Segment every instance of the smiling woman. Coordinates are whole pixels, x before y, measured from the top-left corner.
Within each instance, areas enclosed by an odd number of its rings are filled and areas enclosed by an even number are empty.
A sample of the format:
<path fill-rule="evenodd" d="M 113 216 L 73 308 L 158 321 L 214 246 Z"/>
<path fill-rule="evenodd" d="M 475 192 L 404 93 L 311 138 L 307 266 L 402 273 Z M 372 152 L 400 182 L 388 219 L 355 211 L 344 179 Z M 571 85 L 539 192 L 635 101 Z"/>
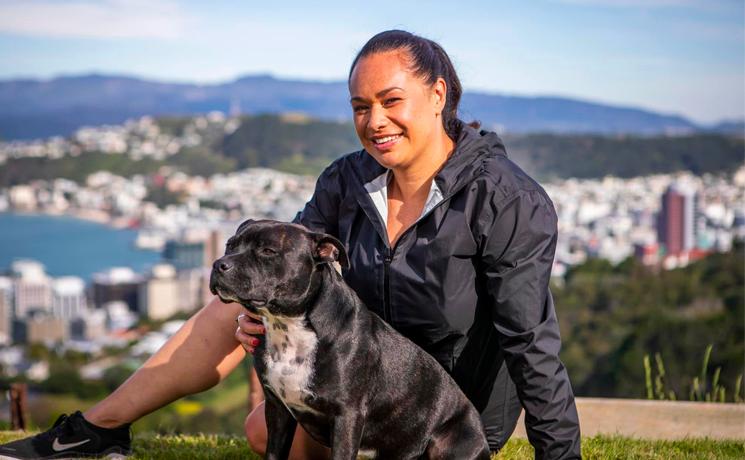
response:
<path fill-rule="evenodd" d="M 370 309 L 438 360 L 479 410 L 491 450 L 499 450 L 512 433 L 522 405 L 527 410 L 528 432 L 539 458 L 579 458 L 579 428 L 572 392 L 563 364 L 558 360 L 559 333 L 548 283 L 556 239 L 556 213 L 544 190 L 507 158 L 501 141 L 494 133 L 478 131 L 457 118 L 461 87 L 450 60 L 438 44 L 407 32 L 394 30 L 375 35 L 360 51 L 349 72 L 350 99 L 356 131 L 364 149 L 335 161 L 319 178 L 315 194 L 295 221 L 338 237 L 347 247 L 350 264 L 343 276 Z M 253 447 L 262 452 L 267 438 L 261 406 L 247 419 L 247 434 Z M 300 431 L 297 440 L 305 440 L 293 459 L 325 455 L 321 446 L 316 446 Z M 249 345 L 248 337 L 239 332 L 238 339 Z"/>

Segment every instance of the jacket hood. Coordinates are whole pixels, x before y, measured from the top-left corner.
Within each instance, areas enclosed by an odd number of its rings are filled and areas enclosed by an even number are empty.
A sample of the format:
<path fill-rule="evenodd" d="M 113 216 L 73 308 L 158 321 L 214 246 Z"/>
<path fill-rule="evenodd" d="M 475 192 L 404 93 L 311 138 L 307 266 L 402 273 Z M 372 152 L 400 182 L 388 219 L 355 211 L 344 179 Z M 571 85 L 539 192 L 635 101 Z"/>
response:
<path fill-rule="evenodd" d="M 447 196 L 453 193 L 480 171 L 483 161 L 488 157 L 497 154 L 507 155 L 502 141 L 496 133 L 483 130 L 478 130 L 466 124 L 460 120 L 457 120 L 457 133 L 456 146 L 451 156 L 436 176 L 435 180 L 443 195 Z"/>

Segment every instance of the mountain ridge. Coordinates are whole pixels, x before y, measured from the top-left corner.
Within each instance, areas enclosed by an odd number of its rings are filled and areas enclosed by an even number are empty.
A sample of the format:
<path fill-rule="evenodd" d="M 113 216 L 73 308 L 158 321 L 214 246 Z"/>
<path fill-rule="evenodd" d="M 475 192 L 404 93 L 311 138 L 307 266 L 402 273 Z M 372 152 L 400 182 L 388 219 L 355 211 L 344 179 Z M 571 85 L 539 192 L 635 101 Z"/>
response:
<path fill-rule="evenodd" d="M 0 80 L 0 138 L 7 140 L 69 135 L 80 126 L 120 123 L 130 118 L 146 115 L 187 115 L 212 111 L 237 112 L 250 114 L 300 112 L 319 119 L 346 121 L 351 119 L 346 82 L 278 78 L 268 74 L 245 75 L 227 82 L 202 84 L 151 80 L 135 76 L 92 73 L 83 75 L 65 75 L 49 79 L 24 79 Z M 529 96 L 507 95 L 482 91 L 465 91 L 461 103 L 461 118 L 479 120 L 485 128 L 512 133 L 534 132 L 655 135 L 664 134 L 684 134 L 702 131 L 738 133 L 742 122 L 738 120 L 726 120 L 709 127 L 697 124 L 681 115 L 659 113 L 645 109 L 556 96 Z"/>

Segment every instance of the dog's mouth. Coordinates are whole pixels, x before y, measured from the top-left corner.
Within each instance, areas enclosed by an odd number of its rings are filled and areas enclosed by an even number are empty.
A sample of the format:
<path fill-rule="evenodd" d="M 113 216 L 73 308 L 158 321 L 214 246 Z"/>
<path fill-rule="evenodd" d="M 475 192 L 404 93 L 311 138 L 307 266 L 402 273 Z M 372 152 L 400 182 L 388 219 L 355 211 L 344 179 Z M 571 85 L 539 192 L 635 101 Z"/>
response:
<path fill-rule="evenodd" d="M 210 284 L 210 290 L 213 294 L 218 296 L 224 303 L 235 302 L 240 304 L 252 311 L 266 307 L 269 303 L 267 299 L 254 298 L 242 299 L 230 290 L 215 282 Z"/>
<path fill-rule="evenodd" d="M 218 286 L 211 286 L 211 292 L 216 295 L 225 303 L 234 302 L 239 302 L 240 304 L 240 300 L 230 292 L 225 290 Z"/>

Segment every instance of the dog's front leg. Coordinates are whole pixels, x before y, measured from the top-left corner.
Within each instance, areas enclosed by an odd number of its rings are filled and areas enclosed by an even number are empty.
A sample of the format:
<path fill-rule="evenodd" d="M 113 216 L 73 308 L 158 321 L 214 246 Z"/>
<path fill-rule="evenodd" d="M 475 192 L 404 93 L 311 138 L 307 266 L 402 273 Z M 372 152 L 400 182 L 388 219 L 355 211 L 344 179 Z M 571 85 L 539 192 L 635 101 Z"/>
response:
<path fill-rule="evenodd" d="M 285 460 L 288 458 L 297 424 L 292 415 L 282 402 L 270 391 L 265 388 L 265 415 L 267 427 L 267 446 L 265 459 L 272 460 Z"/>
<path fill-rule="evenodd" d="M 332 451 L 332 460 L 356 460 L 364 428 L 364 415 L 358 411 L 354 412 L 348 411 L 335 418 L 333 428 Z"/>

